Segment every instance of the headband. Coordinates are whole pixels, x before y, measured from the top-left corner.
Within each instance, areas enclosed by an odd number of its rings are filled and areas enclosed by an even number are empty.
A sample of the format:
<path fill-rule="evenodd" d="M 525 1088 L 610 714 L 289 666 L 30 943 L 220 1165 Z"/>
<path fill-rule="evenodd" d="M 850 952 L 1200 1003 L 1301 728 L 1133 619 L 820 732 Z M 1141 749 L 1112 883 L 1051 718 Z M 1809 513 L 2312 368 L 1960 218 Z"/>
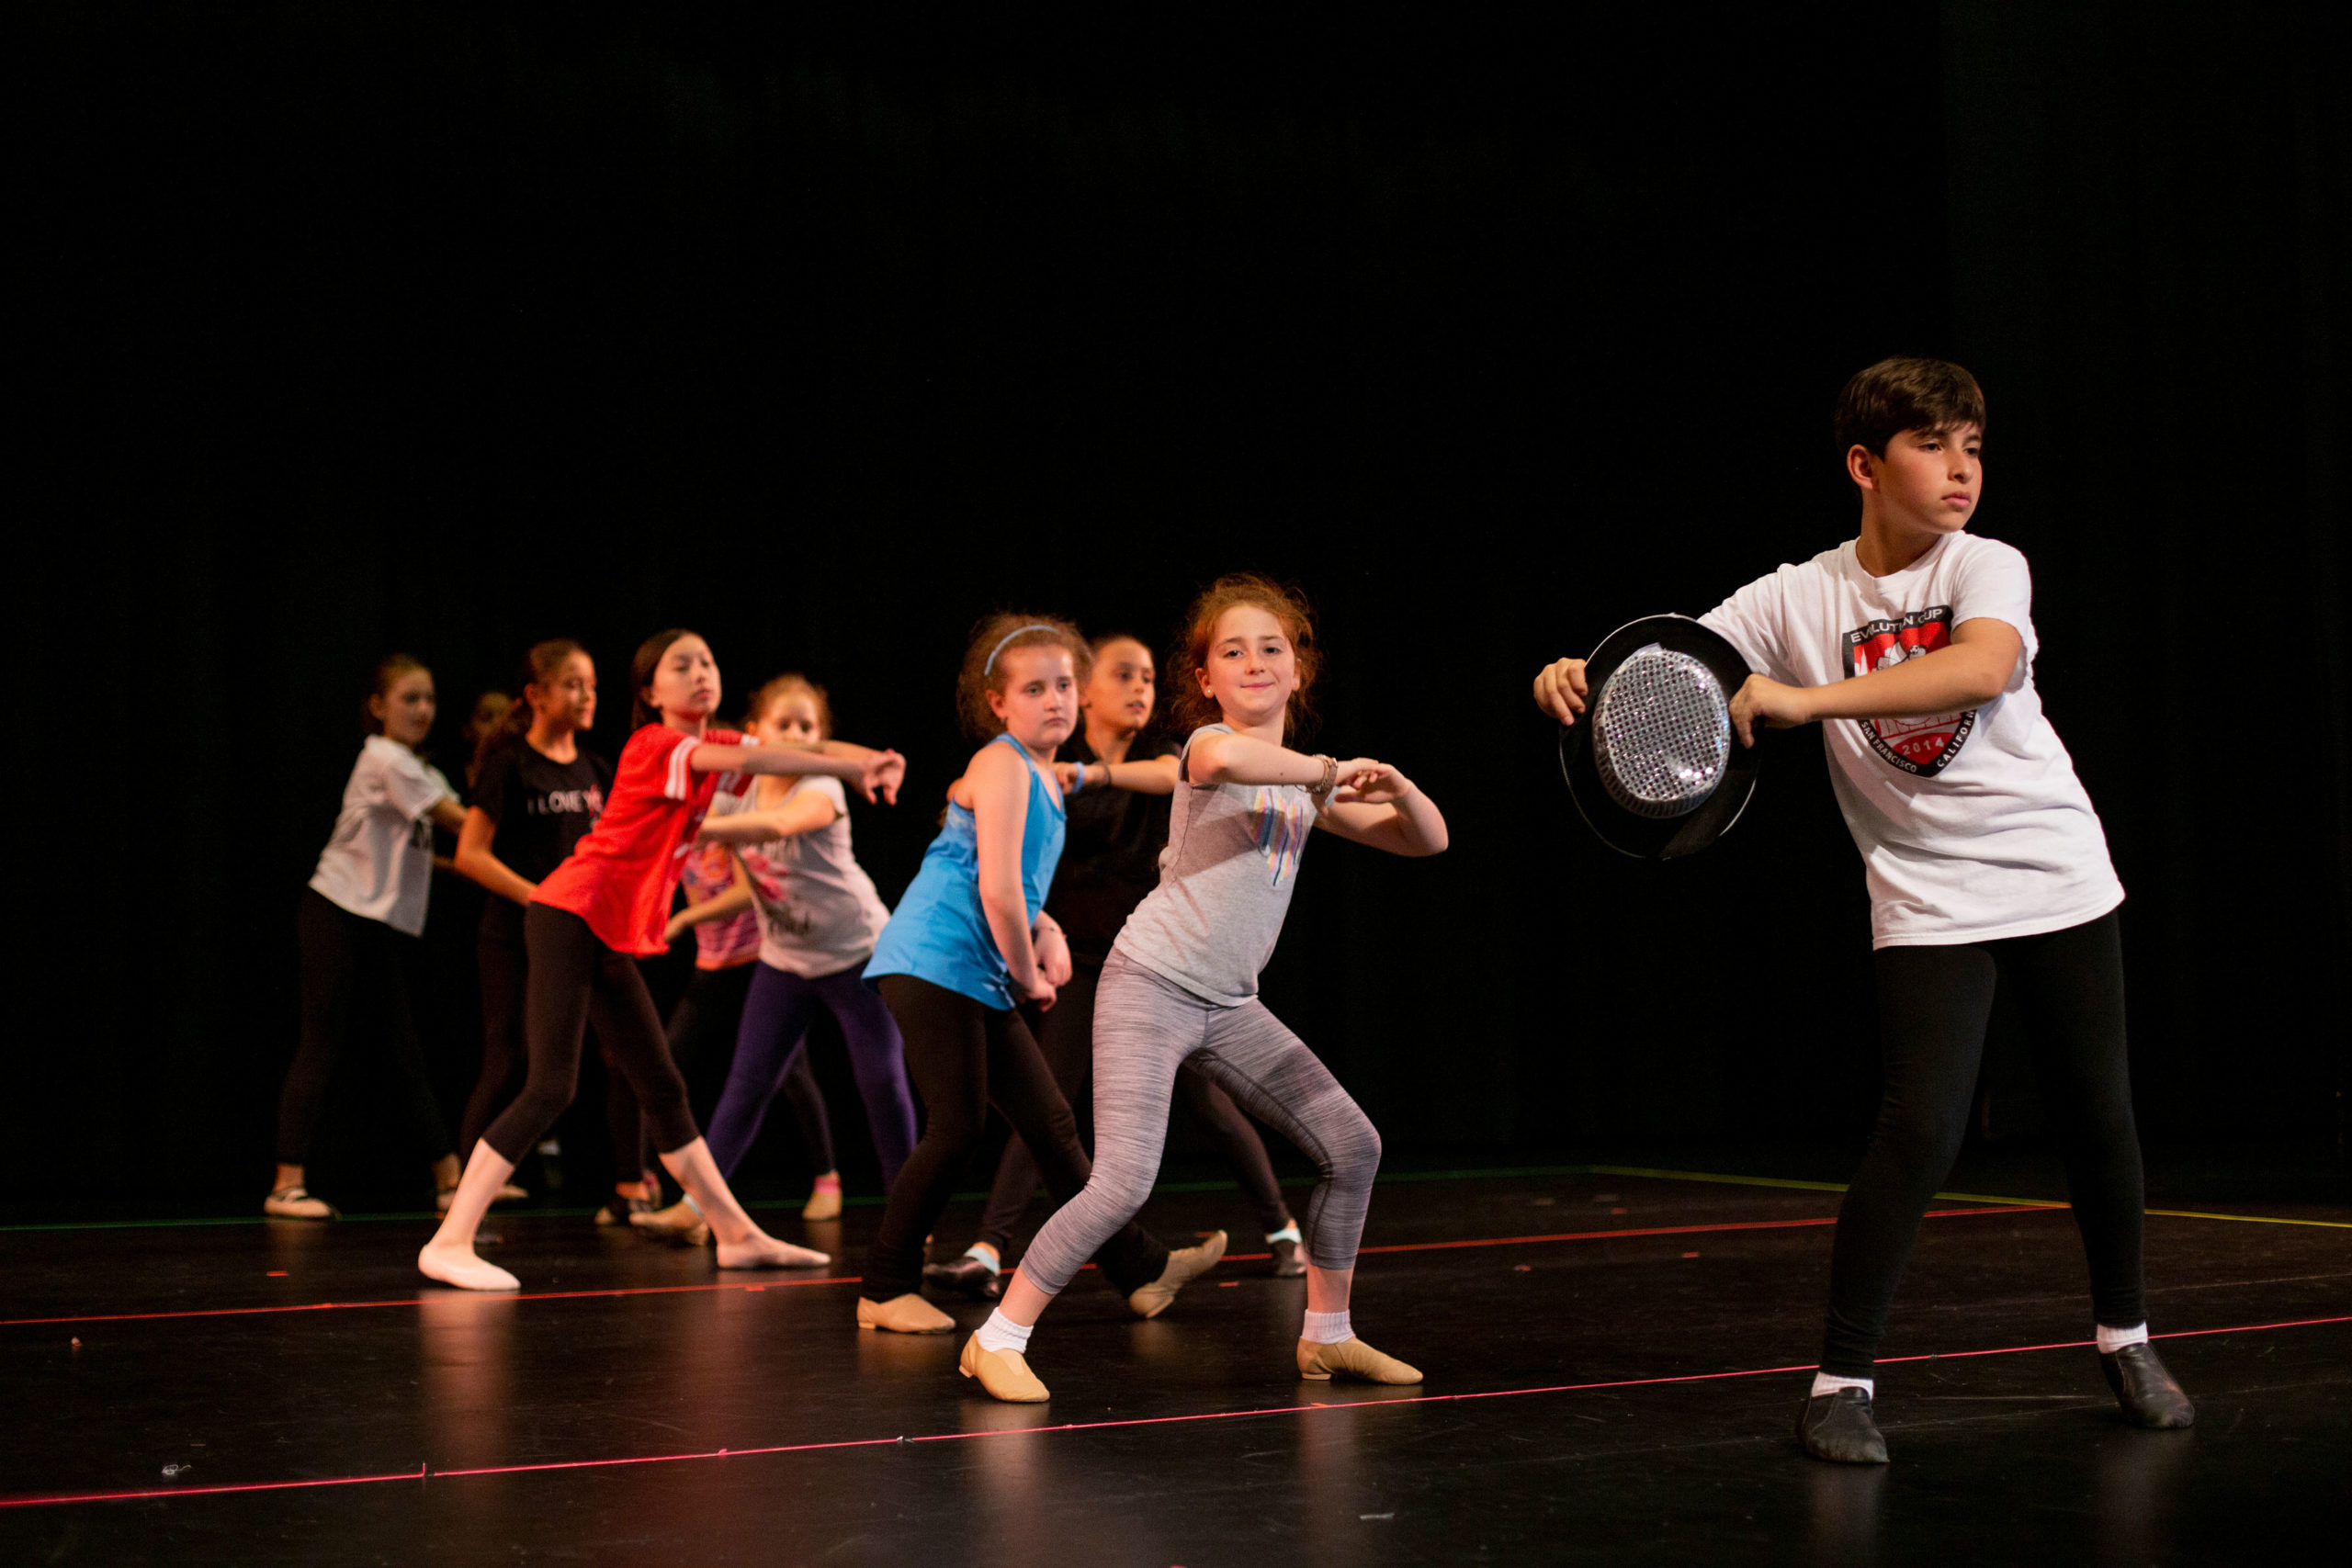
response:
<path fill-rule="evenodd" d="M 1032 632 L 1042 631 L 1060 636 L 1062 628 L 1055 626 L 1044 624 L 1032 624 L 1019 627 L 1008 634 L 996 644 L 984 664 L 983 676 L 991 672 L 996 660 L 1009 643 L 1018 637 Z"/>

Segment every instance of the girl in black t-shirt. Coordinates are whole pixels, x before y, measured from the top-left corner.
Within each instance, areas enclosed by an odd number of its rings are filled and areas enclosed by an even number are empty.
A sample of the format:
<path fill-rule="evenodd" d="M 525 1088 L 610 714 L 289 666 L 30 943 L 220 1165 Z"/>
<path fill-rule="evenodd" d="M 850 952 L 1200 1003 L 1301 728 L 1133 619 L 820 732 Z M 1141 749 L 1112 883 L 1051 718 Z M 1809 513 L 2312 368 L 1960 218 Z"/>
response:
<path fill-rule="evenodd" d="M 1114 635 L 1092 639 L 1094 660 L 1081 699 L 1083 724 L 1055 764 L 1067 802 L 1067 840 L 1044 908 L 1062 925 L 1072 955 L 1073 973 L 1052 1010 L 1035 1021 L 1038 1043 L 1063 1095 L 1076 1108 L 1090 1104 L 1094 987 L 1125 917 L 1158 883 L 1159 854 L 1168 840 L 1177 749 L 1147 734 L 1156 702 L 1156 675 L 1151 651 L 1133 636 Z M 1178 1096 L 1215 1139 L 1256 1209 L 1279 1277 L 1303 1277 L 1299 1229 L 1287 1209 L 1257 1129 L 1231 1098 L 1190 1063 L 1177 1076 Z M 956 1262 L 926 1268 L 930 1281 L 986 1300 L 999 1294 L 1005 1252 L 1041 1179 L 1035 1159 L 1016 1134 L 1003 1151 L 977 1242 Z"/>
<path fill-rule="evenodd" d="M 510 708 L 502 733 L 482 755 L 455 858 L 458 869 L 490 892 L 480 925 L 478 953 L 483 1007 L 482 1069 L 465 1108 L 458 1147 L 467 1156 L 512 1094 L 524 1064 L 523 1019 L 526 972 L 522 914 L 538 883 L 564 859 L 600 816 L 613 777 L 609 762 L 579 746 L 578 734 L 592 728 L 596 704 L 596 671 L 584 648 L 568 637 L 536 643 L 526 655 L 521 673 L 524 700 Z M 623 1083 L 607 1117 L 617 1128 L 625 1116 L 628 1138 L 616 1149 L 635 1150 L 639 1110 Z M 528 1196 L 510 1182 L 498 1195 L 505 1201 Z"/>

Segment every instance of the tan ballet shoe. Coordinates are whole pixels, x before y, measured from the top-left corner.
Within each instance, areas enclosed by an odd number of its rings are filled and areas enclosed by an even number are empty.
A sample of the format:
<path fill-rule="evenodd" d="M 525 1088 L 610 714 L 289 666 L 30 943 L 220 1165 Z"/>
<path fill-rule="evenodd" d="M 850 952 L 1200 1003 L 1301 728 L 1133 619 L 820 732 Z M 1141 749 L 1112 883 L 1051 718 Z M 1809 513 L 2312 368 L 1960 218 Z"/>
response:
<path fill-rule="evenodd" d="M 1299 1340 L 1296 1358 L 1300 1378 L 1309 1381 L 1328 1381 L 1336 1376 L 1385 1384 L 1408 1385 L 1423 1382 L 1422 1374 L 1416 1369 L 1368 1346 L 1359 1338 L 1353 1337 L 1332 1345 Z"/>
<path fill-rule="evenodd" d="M 709 1244 L 710 1234 L 707 1223 L 692 1204 L 683 1200 L 666 1208 L 647 1213 L 629 1213 L 627 1217 L 628 1224 L 641 1234 L 673 1241 L 686 1247 L 699 1247 Z"/>
<path fill-rule="evenodd" d="M 859 1327 L 907 1334 L 940 1334 L 953 1331 L 956 1325 L 954 1320 L 915 1293 L 908 1292 L 879 1303 L 860 1296 L 856 1305 L 856 1317 Z"/>
<path fill-rule="evenodd" d="M 1187 1283 L 1212 1269 L 1222 1258 L 1227 1246 L 1227 1234 L 1220 1229 L 1198 1246 L 1172 1252 L 1160 1277 L 1129 1293 L 1128 1305 L 1137 1316 L 1147 1319 L 1156 1317 L 1170 1304 L 1180 1290 Z"/>
<path fill-rule="evenodd" d="M 273 1190 L 266 1199 L 264 1213 L 270 1217 L 306 1220 L 334 1220 L 340 1218 L 339 1213 L 331 1205 L 309 1193 L 305 1188 L 298 1184 Z"/>
<path fill-rule="evenodd" d="M 958 1367 L 965 1377 L 977 1379 L 985 1392 L 997 1400 L 1009 1403 L 1044 1403 L 1050 1398 L 1048 1390 L 1033 1373 L 1019 1351 L 991 1350 L 978 1345 L 977 1332 L 966 1342 Z"/>
<path fill-rule="evenodd" d="M 470 1250 L 428 1245 L 420 1251 L 417 1261 L 420 1271 L 432 1280 L 462 1289 L 477 1291 L 511 1291 L 519 1289 L 519 1281 L 508 1270 L 482 1260 Z"/>
<path fill-rule="evenodd" d="M 803 1221 L 827 1221 L 839 1218 L 842 1208 L 842 1198 L 838 1183 L 828 1186 L 814 1187 L 801 1212 Z"/>
<path fill-rule="evenodd" d="M 720 1243 L 717 1248 L 717 1264 L 721 1269 L 821 1268 L 831 1263 L 830 1255 L 759 1234 L 754 1239 L 734 1244 Z"/>

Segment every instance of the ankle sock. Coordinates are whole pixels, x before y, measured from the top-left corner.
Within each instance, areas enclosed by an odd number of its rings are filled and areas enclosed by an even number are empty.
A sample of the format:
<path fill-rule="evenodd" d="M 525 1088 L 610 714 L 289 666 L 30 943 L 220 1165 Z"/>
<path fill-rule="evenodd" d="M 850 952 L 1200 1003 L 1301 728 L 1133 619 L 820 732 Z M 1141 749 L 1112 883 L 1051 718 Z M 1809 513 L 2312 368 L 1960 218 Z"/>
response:
<path fill-rule="evenodd" d="M 1001 1309 L 994 1310 L 975 1336 L 982 1348 L 993 1351 L 1024 1352 L 1034 1329 L 1034 1325 L 1023 1325 L 1008 1319 Z"/>
<path fill-rule="evenodd" d="M 1809 1397 L 1819 1397 L 1836 1393 L 1846 1388 L 1860 1388 L 1867 1397 L 1874 1397 L 1874 1379 L 1847 1377 L 1817 1371 Z"/>
<path fill-rule="evenodd" d="M 1344 1310 L 1335 1313 L 1318 1313 L 1308 1311 L 1305 1313 L 1300 1337 L 1307 1342 L 1322 1344 L 1336 1344 L 1353 1337 L 1349 1311 Z"/>
<path fill-rule="evenodd" d="M 1275 1243 L 1286 1240 L 1295 1244 L 1302 1244 L 1302 1237 L 1298 1225 L 1295 1220 L 1282 1229 L 1266 1234 L 1265 1240 L 1271 1246 Z"/>
<path fill-rule="evenodd" d="M 2146 1323 L 2124 1328 L 2115 1328 L 2101 1325 L 2096 1326 L 2096 1342 L 2098 1352 L 2102 1354 L 2112 1354 L 2132 1345 L 2147 1343 L 2150 1337 Z"/>
<path fill-rule="evenodd" d="M 999 1254 L 993 1247 L 984 1243 L 977 1243 L 967 1248 L 963 1256 L 980 1261 L 992 1274 L 1001 1274 L 1002 1270 Z"/>

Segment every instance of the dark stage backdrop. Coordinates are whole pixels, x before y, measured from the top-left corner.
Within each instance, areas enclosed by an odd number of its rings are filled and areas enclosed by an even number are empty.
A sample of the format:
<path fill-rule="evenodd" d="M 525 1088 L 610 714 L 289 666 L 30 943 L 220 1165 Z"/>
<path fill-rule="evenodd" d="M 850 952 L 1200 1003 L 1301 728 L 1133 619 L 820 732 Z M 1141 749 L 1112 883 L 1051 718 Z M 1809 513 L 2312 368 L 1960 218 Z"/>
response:
<path fill-rule="evenodd" d="M 789 667 L 830 684 L 844 736 L 908 751 L 909 803 L 854 814 L 863 856 L 895 898 L 964 757 L 949 692 L 966 628 L 993 607 L 1049 609 L 1160 644 L 1196 584 L 1244 566 L 1299 581 L 1322 610 L 1325 747 L 1395 759 L 1447 809 L 1456 847 L 1419 864 L 1318 842 L 1266 993 L 1358 1092 L 1400 1156 L 1858 1134 L 1874 1093 L 1865 896 L 1813 735 L 1777 738 L 1756 807 L 1720 851 L 1670 868 L 1613 860 L 1572 816 L 1529 677 L 1638 613 L 1703 610 L 1740 582 L 1851 533 L 1826 412 L 1844 376 L 1889 352 L 1948 355 L 1979 373 L 1993 408 L 1984 531 L 2033 558 L 2048 706 L 2102 810 L 2123 876 L 2140 1102 L 2155 1139 L 2245 1135 L 2320 1148 L 2341 1136 L 2347 848 L 2344 141 L 2338 8 L 2019 4 L 1661 9 L 1644 19 L 1295 26 L 1253 11 L 1099 15 L 1063 28 L 876 17 L 857 7 L 364 5 L 48 7 L 19 20 L 13 248 L 32 268 L 11 313 L 19 443 L 10 582 L 21 644 L 11 1146 L 62 1154 L 85 1193 L 252 1195 L 267 1168 L 273 1091 L 293 1037 L 292 912 L 350 765 L 363 671 L 395 647 L 437 671 L 449 771 L 465 707 L 537 637 L 585 638 L 605 674 L 604 750 L 624 739 L 629 650 L 662 625 L 705 631 L 735 692 Z M 444 1076 L 462 1077 L 464 901 L 444 894 L 432 941 Z"/>

